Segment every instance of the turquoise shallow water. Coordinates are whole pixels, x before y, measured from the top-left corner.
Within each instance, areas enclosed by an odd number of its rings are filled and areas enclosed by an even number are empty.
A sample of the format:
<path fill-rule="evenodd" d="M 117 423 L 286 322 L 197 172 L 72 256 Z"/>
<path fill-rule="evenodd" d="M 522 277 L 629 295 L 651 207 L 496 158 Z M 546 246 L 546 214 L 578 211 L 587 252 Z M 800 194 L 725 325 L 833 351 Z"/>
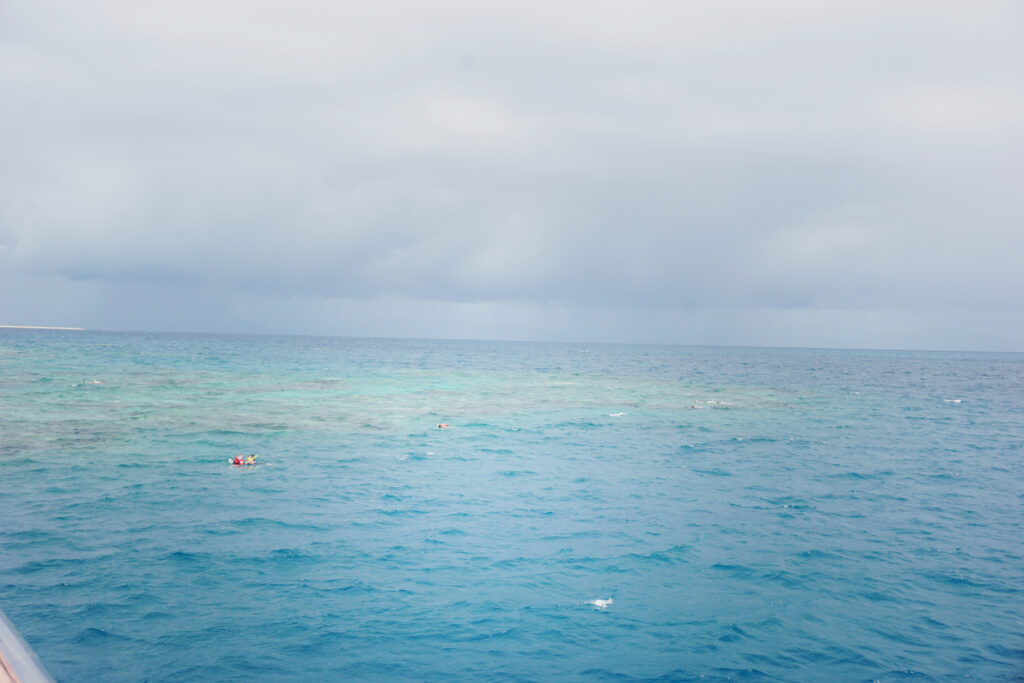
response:
<path fill-rule="evenodd" d="M 0 604 L 58 680 L 563 680 L 781 680 L 1014 679 L 1024 671 L 1024 355 L 703 348 L 0 330 Z M 265 465 L 239 469 L 227 463 L 236 452 L 259 453 Z"/>

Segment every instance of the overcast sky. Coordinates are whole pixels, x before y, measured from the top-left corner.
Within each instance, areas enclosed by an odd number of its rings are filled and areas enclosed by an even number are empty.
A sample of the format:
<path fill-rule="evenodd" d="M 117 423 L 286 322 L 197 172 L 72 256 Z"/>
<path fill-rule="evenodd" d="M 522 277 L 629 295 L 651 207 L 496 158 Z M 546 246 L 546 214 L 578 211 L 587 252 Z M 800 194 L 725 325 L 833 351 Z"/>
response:
<path fill-rule="evenodd" d="M 134 330 L 261 332 L 340 335 L 1024 351 L 1024 2 L 871 0 L 606 2 L 587 0 L 317 2 L 5 0 L 0 6 L 0 323 Z"/>

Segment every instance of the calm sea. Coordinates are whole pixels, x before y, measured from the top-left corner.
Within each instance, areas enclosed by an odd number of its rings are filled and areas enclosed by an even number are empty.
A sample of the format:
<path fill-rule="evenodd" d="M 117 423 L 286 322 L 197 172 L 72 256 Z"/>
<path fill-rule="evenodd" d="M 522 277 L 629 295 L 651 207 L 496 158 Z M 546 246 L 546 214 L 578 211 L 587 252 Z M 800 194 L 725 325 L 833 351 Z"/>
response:
<path fill-rule="evenodd" d="M 1014 679 L 1024 674 L 1024 355 L 432 341 L 0 330 L 0 605 L 58 680 L 692 680 Z M 259 453 L 258 467 L 233 467 L 228 461 L 237 453 Z"/>

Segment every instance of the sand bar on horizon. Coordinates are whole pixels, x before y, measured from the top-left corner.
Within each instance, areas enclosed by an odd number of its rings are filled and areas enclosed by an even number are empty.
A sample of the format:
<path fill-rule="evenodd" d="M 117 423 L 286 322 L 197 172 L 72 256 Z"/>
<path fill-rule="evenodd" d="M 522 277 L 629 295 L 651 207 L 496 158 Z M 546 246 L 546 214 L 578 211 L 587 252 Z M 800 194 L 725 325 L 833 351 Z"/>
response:
<path fill-rule="evenodd" d="M 75 327 L 43 326 L 17 325 L 0 325 L 0 329 L 26 329 L 49 330 L 74 330 L 81 331 L 85 328 Z"/>

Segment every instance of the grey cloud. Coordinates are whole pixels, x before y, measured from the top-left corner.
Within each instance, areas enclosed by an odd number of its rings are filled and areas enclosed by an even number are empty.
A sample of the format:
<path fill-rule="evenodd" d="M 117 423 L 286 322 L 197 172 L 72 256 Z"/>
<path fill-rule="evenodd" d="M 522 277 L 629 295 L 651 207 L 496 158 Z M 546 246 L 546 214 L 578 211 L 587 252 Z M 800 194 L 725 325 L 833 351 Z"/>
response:
<path fill-rule="evenodd" d="M 1024 341 L 1017 291 L 1024 289 L 1014 256 L 1024 252 L 1021 205 L 1013 178 L 1021 178 L 1024 98 L 1014 26 L 1022 11 L 1013 3 L 859 3 L 844 7 L 809 2 L 739 3 L 540 4 L 488 8 L 474 3 L 389 3 L 361 9 L 314 2 L 283 12 L 275 3 L 177 3 L 158 8 L 111 2 L 88 8 L 45 2 L 14 2 L 4 8 L 0 66 L 4 158 L 0 160 L 0 267 L 12 278 L 51 278 L 98 298 L 93 318 L 126 327 L 152 324 L 126 288 L 193 305 L 170 308 L 181 325 L 360 333 L 359 327 L 331 328 L 334 309 L 365 316 L 367 333 L 457 335 L 582 337 L 624 334 L 691 342 L 689 334 L 738 343 L 785 343 L 785 330 L 811 338 L 838 316 L 876 324 L 902 310 L 905 320 L 931 320 L 936 311 L 1003 311 L 1017 320 L 1013 339 Z M 899 343 L 926 345 L 937 326 L 919 322 L 920 340 Z M 0 316 L 21 310 L 9 295 L 0 301 Z M 122 300 L 113 316 L 99 299 Z"/>

